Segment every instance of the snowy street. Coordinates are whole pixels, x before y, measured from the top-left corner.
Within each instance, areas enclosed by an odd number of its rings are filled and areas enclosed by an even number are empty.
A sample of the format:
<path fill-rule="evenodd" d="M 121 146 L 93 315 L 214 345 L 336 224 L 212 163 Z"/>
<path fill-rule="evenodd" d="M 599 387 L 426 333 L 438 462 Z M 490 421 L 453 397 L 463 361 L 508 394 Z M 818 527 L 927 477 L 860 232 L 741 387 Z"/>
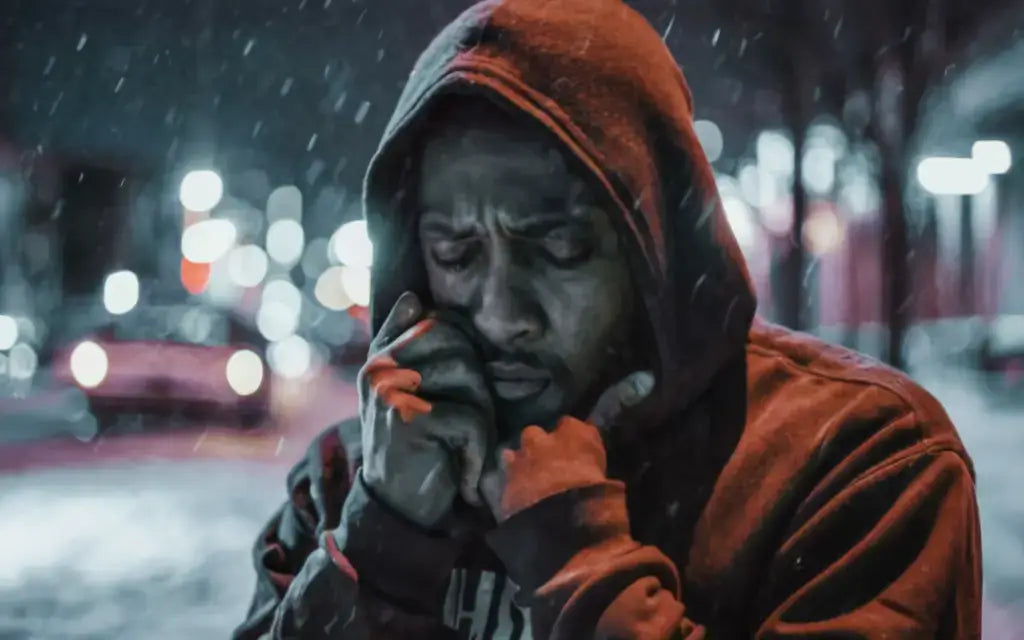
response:
<path fill-rule="evenodd" d="M 106 640 L 224 638 L 242 616 L 254 582 L 248 551 L 258 528 L 285 494 L 281 475 L 253 466 L 224 462 L 174 463 L 46 472 L 0 478 L 0 539 L 5 543 L 0 565 L 0 637 L 4 640 L 102 639 Z"/>
<path fill-rule="evenodd" d="M 92 469 L 38 471 L 0 477 L 0 538 L 4 543 L 0 564 L 0 640 L 106 640 L 224 638 L 243 615 L 253 582 L 248 549 L 258 528 L 284 496 L 284 467 L 253 463 L 211 461 L 151 463 Z M 1020 408 L 993 408 L 966 379 L 951 374 L 923 381 L 945 401 L 976 461 L 983 523 L 986 595 L 986 640 L 1014 639 L 1024 619 L 1024 503 L 1018 494 L 1024 485 L 1024 466 L 1018 463 L 1024 448 L 1024 411 Z"/>

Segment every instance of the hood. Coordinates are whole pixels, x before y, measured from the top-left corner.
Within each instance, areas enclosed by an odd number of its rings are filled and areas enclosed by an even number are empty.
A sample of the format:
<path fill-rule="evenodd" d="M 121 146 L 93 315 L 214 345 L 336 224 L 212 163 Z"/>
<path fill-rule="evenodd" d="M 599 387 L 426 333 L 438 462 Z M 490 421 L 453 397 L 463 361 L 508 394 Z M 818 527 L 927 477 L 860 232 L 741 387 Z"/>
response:
<path fill-rule="evenodd" d="M 455 93 L 487 98 L 526 115 L 554 134 L 606 191 L 630 253 L 636 286 L 640 287 L 656 345 L 658 386 L 651 404 L 659 415 L 678 410 L 701 392 L 724 364 L 742 354 L 756 305 L 745 263 L 723 212 L 712 172 L 692 127 L 693 102 L 682 73 L 658 34 L 640 15 L 619 0 L 489 0 L 470 7 L 437 36 L 417 61 L 364 179 L 364 211 L 376 254 L 372 274 L 371 327 L 374 334 L 403 290 L 426 293 L 425 274 L 416 242 L 415 221 L 401 206 L 412 183 L 413 144 L 433 102 Z"/>

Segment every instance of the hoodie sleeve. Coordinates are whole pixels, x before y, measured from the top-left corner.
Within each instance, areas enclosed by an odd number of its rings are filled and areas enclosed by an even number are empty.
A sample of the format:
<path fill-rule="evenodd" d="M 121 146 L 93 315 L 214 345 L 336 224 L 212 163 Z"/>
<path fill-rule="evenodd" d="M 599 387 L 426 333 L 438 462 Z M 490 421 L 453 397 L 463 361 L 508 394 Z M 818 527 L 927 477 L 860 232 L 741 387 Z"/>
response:
<path fill-rule="evenodd" d="M 979 638 L 980 580 L 979 530 L 972 475 L 957 451 L 921 446 L 877 462 L 825 498 L 817 490 L 800 521 L 780 543 L 745 624 L 730 619 L 727 630 L 714 621 L 690 619 L 676 566 L 655 547 L 642 545 L 630 536 L 624 486 L 611 480 L 548 496 L 512 516 L 491 535 L 491 542 L 523 594 L 524 605 L 530 607 L 535 636 L 553 638 L 637 638 L 694 639 L 734 634 L 737 626 L 746 626 L 754 638 Z"/>
<path fill-rule="evenodd" d="M 234 640 L 262 640 L 284 638 L 362 639 L 387 638 L 445 638 L 450 632 L 440 622 L 440 608 L 444 589 L 458 550 L 449 539 L 429 535 L 399 518 L 370 495 L 357 474 L 352 474 L 340 436 L 345 427 L 329 429 L 312 443 L 305 458 L 288 474 L 289 500 L 278 510 L 257 538 L 253 554 L 257 577 L 255 591 L 245 621 L 234 631 Z"/>

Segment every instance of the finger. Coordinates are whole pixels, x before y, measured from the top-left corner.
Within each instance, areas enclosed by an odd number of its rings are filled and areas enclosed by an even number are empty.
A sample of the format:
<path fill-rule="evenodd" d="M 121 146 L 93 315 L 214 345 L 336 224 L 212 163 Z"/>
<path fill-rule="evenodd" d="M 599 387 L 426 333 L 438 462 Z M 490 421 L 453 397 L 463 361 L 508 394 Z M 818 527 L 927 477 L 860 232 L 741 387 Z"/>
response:
<path fill-rule="evenodd" d="M 461 358 L 471 361 L 480 359 L 475 348 L 467 336 L 452 324 L 431 317 L 419 323 L 398 338 L 388 347 L 388 351 L 399 365 L 406 367 L 428 361 L 435 361 L 450 358 Z"/>
<path fill-rule="evenodd" d="M 423 311 L 421 302 L 416 294 L 408 291 L 400 296 L 374 338 L 371 349 L 380 348 L 413 326 L 414 322 L 422 316 Z"/>
<path fill-rule="evenodd" d="M 375 393 L 382 395 L 394 390 L 414 392 L 419 388 L 421 380 L 421 374 L 415 370 L 394 368 L 389 368 L 371 371 L 368 375 L 370 387 Z"/>
<path fill-rule="evenodd" d="M 397 364 L 388 352 L 384 351 L 371 356 L 361 368 L 357 376 L 357 386 L 361 403 L 369 400 L 368 393 L 376 387 L 379 383 L 383 374 L 385 376 L 392 375 L 386 372 L 398 370 Z"/>
<path fill-rule="evenodd" d="M 519 449 L 523 449 L 537 447 L 548 435 L 540 426 L 531 425 L 523 429 L 520 434 L 519 440 L 520 444 Z"/>
<path fill-rule="evenodd" d="M 612 427 L 624 411 L 639 404 L 651 394 L 655 385 L 655 379 L 653 373 L 649 371 L 639 371 L 631 374 L 612 386 L 601 395 L 587 420 L 591 424 L 602 430 L 606 430 Z"/>
<path fill-rule="evenodd" d="M 428 318 L 419 322 L 398 338 L 382 352 L 372 358 L 364 367 L 363 375 L 371 379 L 381 370 L 414 370 L 420 372 L 421 380 L 418 387 L 420 395 L 432 399 L 472 403 L 490 416 L 493 412 L 493 401 L 481 366 L 477 364 L 476 354 L 457 330 Z M 402 361 L 396 360 L 396 354 Z"/>
<path fill-rule="evenodd" d="M 398 389 L 389 389 L 379 396 L 381 402 L 390 409 L 395 411 L 403 423 L 410 424 L 420 416 L 430 414 L 433 410 L 433 404 L 417 396 Z"/>
<path fill-rule="evenodd" d="M 389 357 L 393 363 L 399 364 L 394 358 L 394 354 L 409 345 L 417 343 L 422 337 L 430 332 L 434 328 L 436 321 L 433 317 L 428 317 L 417 322 L 402 333 L 389 342 L 380 344 L 380 355 Z"/>
<path fill-rule="evenodd" d="M 450 451 L 454 452 L 457 458 L 461 478 L 460 491 L 468 503 L 475 505 L 480 505 L 478 486 L 483 470 L 487 454 L 496 438 L 492 422 L 488 421 L 485 416 L 481 415 L 480 410 L 467 404 L 448 402 L 434 403 L 429 416 L 419 417 L 413 421 L 412 428 L 422 428 L 424 437 L 441 442 Z"/>
<path fill-rule="evenodd" d="M 484 502 L 479 492 L 479 480 L 483 474 L 484 456 L 483 452 L 475 448 L 467 446 L 461 450 L 462 477 L 460 481 L 460 493 L 466 502 L 474 506 L 482 506 Z"/>

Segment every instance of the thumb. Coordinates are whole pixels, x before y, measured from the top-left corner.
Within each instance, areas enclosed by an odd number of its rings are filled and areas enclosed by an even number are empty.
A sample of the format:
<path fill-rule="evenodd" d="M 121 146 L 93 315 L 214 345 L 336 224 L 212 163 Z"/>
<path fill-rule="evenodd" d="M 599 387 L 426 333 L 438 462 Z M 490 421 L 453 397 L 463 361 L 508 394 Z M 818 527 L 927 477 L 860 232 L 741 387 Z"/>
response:
<path fill-rule="evenodd" d="M 631 374 L 610 387 L 600 396 L 587 420 L 591 424 L 603 431 L 610 429 L 618 420 L 621 414 L 626 410 L 639 404 L 651 394 L 655 385 L 655 377 L 651 371 L 639 371 Z"/>

